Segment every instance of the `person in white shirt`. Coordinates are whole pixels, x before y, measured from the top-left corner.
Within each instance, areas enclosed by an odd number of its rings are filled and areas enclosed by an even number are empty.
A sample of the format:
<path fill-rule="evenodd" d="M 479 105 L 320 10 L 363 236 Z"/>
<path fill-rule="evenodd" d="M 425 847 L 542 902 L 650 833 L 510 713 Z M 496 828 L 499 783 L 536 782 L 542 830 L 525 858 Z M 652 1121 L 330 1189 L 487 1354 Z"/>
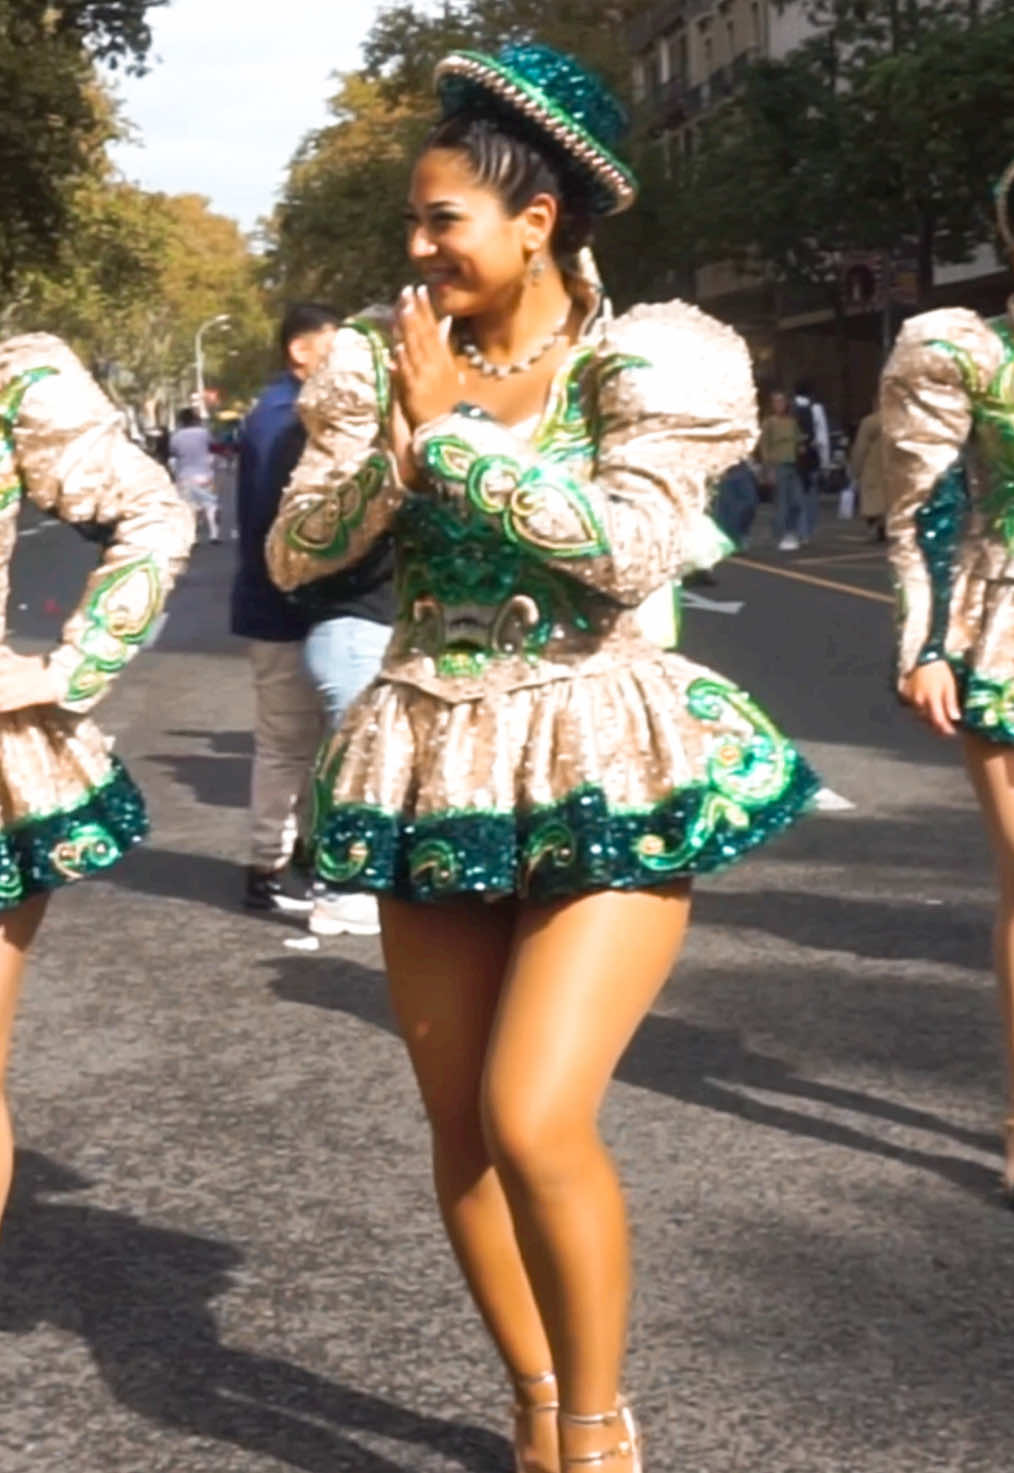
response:
<path fill-rule="evenodd" d="M 170 438 L 170 465 L 179 490 L 183 498 L 192 508 L 196 518 L 203 514 L 211 543 L 219 543 L 219 517 L 210 434 L 193 409 L 185 408 L 179 414 L 177 428 Z"/>

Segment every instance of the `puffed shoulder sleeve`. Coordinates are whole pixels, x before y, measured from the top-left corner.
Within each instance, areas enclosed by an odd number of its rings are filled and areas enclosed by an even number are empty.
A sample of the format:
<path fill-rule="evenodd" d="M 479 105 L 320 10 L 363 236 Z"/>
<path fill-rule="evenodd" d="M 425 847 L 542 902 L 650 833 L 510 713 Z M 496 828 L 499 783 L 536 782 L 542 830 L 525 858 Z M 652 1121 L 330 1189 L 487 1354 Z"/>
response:
<path fill-rule="evenodd" d="M 707 511 L 713 485 L 722 472 L 749 453 L 757 437 L 755 389 L 747 347 L 735 332 L 685 303 L 640 307 L 613 324 L 600 349 L 592 378 L 595 400 L 590 418 L 595 443 L 592 477 L 575 472 L 553 444 L 541 451 L 522 442 L 505 427 L 466 406 L 416 432 L 416 457 L 438 492 L 463 499 L 499 526 L 505 538 L 619 601 L 632 607 L 688 569 L 713 561 L 721 542 Z"/>
<path fill-rule="evenodd" d="M 404 496 L 386 440 L 391 394 L 387 347 L 380 328 L 365 322 L 353 322 L 339 329 L 328 361 L 304 386 L 297 406 L 308 435 L 306 449 L 283 495 L 266 543 L 267 567 L 276 586 L 288 591 L 356 564 L 389 528 Z"/>
<path fill-rule="evenodd" d="M 905 323 L 883 372 L 880 397 L 889 549 L 898 598 L 898 674 L 904 677 L 920 664 L 943 658 L 958 545 L 968 503 L 963 453 L 972 425 L 972 394 L 978 383 L 986 384 L 1002 356 L 998 340 L 978 315 L 961 309 L 946 309 L 917 316 Z"/>
<path fill-rule="evenodd" d="M 143 644 L 162 609 L 167 594 L 184 563 L 193 539 L 193 518 L 162 468 L 127 438 L 122 415 L 98 387 L 69 348 L 55 337 L 39 334 L 9 340 L 0 346 L 0 428 L 12 457 L 16 483 L 38 507 L 94 536 L 105 547 L 100 562 L 87 582 L 82 601 L 62 630 L 62 642 L 48 659 L 62 690 L 60 705 L 76 713 L 89 709 Z"/>

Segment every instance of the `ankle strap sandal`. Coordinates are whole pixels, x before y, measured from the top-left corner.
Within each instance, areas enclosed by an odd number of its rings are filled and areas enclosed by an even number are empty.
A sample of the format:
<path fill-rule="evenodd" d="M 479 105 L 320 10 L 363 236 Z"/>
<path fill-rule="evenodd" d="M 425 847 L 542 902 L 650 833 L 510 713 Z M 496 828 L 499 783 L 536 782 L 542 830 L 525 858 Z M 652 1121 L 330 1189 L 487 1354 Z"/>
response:
<path fill-rule="evenodd" d="M 516 1426 L 515 1431 L 515 1463 L 516 1473 L 527 1473 L 520 1442 L 520 1423 L 523 1418 L 548 1414 L 556 1415 L 559 1411 L 559 1403 L 556 1397 L 544 1401 L 531 1399 L 524 1393 L 543 1386 L 556 1386 L 555 1372 L 549 1371 L 537 1375 L 515 1378 L 515 1400 L 513 1408 Z"/>
<path fill-rule="evenodd" d="M 560 1422 L 568 1426 L 610 1428 L 615 1426 L 622 1435 L 614 1447 L 602 1452 L 563 1458 L 563 1469 L 574 1468 L 601 1468 L 617 1458 L 630 1457 L 632 1473 L 643 1473 L 641 1457 L 639 1433 L 632 1411 L 622 1400 L 612 1412 L 594 1415 L 584 1415 L 560 1413 Z"/>

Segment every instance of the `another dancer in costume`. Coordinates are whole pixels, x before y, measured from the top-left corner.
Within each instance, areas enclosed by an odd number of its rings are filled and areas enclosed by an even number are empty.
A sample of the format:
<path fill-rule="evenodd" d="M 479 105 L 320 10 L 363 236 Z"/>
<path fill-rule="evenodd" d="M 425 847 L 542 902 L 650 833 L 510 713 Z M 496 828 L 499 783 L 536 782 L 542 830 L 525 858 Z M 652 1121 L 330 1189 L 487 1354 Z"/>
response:
<path fill-rule="evenodd" d="M 584 1467 L 641 1468 L 632 1414 L 618 1395 L 628 1310 L 628 1250 L 622 1195 L 595 1121 L 615 1065 L 668 976 L 689 919 L 691 877 L 735 860 L 792 822 L 816 788 L 808 766 L 745 692 L 647 638 L 637 609 L 697 559 L 713 530 L 706 516 L 710 482 L 751 450 L 758 434 L 750 360 L 737 334 L 687 305 L 644 306 L 612 322 L 582 250 L 595 218 L 630 206 L 636 184 L 610 149 L 623 117 L 610 95 L 571 58 L 528 46 L 493 57 L 455 53 L 437 69 L 444 115 L 415 166 L 408 211 L 408 252 L 426 287 L 405 293 L 396 312 L 354 319 L 339 331 L 329 364 L 305 388 L 300 402 L 311 440 L 269 536 L 268 567 L 287 590 L 352 564 L 389 528 L 398 550 L 398 617 L 382 674 L 357 703 L 318 764 L 317 868 L 332 885 L 377 893 L 393 998 L 432 1126 L 437 1194 L 463 1273 L 516 1386 L 518 1469 L 552 1473 Z"/>
<path fill-rule="evenodd" d="M 101 562 L 88 581 L 81 604 L 63 630 L 61 645 L 47 658 L 22 657 L 0 647 L 0 1216 L 9 1190 L 13 1158 L 11 1126 L 2 1086 L 22 970 L 51 890 L 111 866 L 147 831 L 143 798 L 97 727 L 85 715 L 147 637 L 193 538 L 192 516 L 177 496 L 165 471 L 126 438 L 121 417 L 62 341 L 44 334 L 0 342 L 0 622 L 4 616 L 22 494 L 48 513 L 72 524 L 105 545 Z"/>
<path fill-rule="evenodd" d="M 901 696 L 942 736 L 961 730 L 966 761 L 995 855 L 999 882 L 995 960 L 1007 1049 L 1009 1098 L 1002 1187 L 1014 1205 L 1014 752 L 1014 538 L 1014 308 L 990 321 L 969 310 L 947 308 L 914 317 L 904 325 L 883 376 L 881 408 L 890 551 L 899 593 L 899 688 Z M 1000 230 L 1014 253 L 1010 206 L 1014 164 L 997 187 Z"/>

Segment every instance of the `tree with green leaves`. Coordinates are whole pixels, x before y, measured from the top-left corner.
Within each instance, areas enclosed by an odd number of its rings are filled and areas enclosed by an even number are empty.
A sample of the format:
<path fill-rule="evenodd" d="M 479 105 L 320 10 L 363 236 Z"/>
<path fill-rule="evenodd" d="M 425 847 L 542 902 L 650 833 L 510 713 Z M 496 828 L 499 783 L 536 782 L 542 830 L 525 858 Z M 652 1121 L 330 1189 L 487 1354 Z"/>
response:
<path fill-rule="evenodd" d="M 112 134 L 111 115 L 96 85 L 95 63 L 141 70 L 151 42 L 146 14 L 163 0 L 0 0 L 0 288 L 10 288 L 18 272 L 31 264 L 54 259 L 68 220 L 68 199 L 76 184 L 87 175 Z"/>
<path fill-rule="evenodd" d="M 862 6 L 842 0 L 814 0 L 806 9 L 819 30 L 783 62 L 760 62 L 751 69 L 741 93 L 717 112 L 703 130 L 703 143 L 674 182 L 682 211 L 693 224 L 700 260 L 763 264 L 782 280 L 817 284 L 836 303 L 841 252 L 858 249 L 915 252 L 922 300 L 933 287 L 935 261 L 962 262 L 991 234 L 990 187 L 1014 149 L 1014 110 L 1010 106 L 1010 79 L 1014 72 L 1014 2 L 998 0 L 982 13 L 966 0 L 929 5 L 915 0 L 870 0 Z"/>
<path fill-rule="evenodd" d="M 639 8 L 639 0 L 564 0 L 550 8 L 539 0 L 450 0 L 433 13 L 406 2 L 383 7 L 364 45 L 364 70 L 341 78 L 340 89 L 330 104 L 334 122 L 305 140 L 291 165 L 283 199 L 269 227 L 268 269 L 271 286 L 279 296 L 320 295 L 345 312 L 392 295 L 405 278 L 403 210 L 411 162 L 434 114 L 433 70 L 440 57 L 458 47 L 496 52 L 506 42 L 538 41 L 575 54 L 598 69 L 621 93 L 628 89 L 630 68 L 625 41 L 627 24 Z M 630 227 L 618 223 L 608 234 L 607 254 L 631 260 Z M 661 190 L 653 198 L 651 219 L 669 241 L 673 233 L 662 222 L 668 199 Z M 642 265 L 646 255 L 640 249 L 633 256 Z"/>

